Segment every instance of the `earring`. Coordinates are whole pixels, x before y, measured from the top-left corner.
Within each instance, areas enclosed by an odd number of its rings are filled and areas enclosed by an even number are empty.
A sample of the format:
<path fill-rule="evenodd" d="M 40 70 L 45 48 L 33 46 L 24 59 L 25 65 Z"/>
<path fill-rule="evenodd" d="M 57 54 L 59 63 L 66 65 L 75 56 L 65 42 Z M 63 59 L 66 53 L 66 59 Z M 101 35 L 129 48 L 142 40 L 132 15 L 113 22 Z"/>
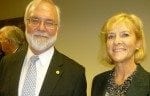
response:
<path fill-rule="evenodd" d="M 136 48 L 137 52 L 140 48 Z"/>

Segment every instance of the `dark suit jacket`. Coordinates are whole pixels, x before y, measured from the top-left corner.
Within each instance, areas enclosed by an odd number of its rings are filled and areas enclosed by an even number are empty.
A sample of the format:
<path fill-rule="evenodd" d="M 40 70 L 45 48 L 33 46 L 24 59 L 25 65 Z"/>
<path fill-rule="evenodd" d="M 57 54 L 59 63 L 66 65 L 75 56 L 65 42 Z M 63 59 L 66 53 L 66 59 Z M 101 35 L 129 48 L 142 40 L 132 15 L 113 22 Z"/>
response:
<path fill-rule="evenodd" d="M 55 49 L 54 54 L 52 58 L 52 60 L 47 72 L 43 85 L 41 89 L 40 94 L 39 96 L 86 96 L 86 84 L 85 71 L 84 67 L 83 67 L 76 62 L 71 59 L 60 53 Z M 27 50 L 27 47 L 20 49 L 19 51 L 14 54 L 7 56 L 2 59 L 0 63 L 0 96 L 17 96 L 18 92 L 18 87 L 21 70 Z M 56 71 L 58 71 L 60 72 L 58 75 Z"/>
<path fill-rule="evenodd" d="M 141 64 L 137 64 L 137 72 L 128 90 L 127 89 L 127 93 L 126 96 L 150 96 L 150 73 L 147 72 L 142 68 L 143 67 L 139 65 Z M 109 74 L 112 73 L 112 69 L 111 71 L 108 71 L 98 75 L 93 79 L 92 88 L 91 96 L 105 96 L 106 86 L 107 88 L 107 82 L 109 78 L 110 80 Z"/>

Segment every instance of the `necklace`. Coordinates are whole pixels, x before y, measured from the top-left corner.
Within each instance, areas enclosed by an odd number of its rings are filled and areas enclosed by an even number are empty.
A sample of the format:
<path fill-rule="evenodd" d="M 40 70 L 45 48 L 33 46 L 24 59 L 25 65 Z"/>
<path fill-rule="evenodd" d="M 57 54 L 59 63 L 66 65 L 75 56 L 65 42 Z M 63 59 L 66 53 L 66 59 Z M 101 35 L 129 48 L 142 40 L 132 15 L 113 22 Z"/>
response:
<path fill-rule="evenodd" d="M 123 84 L 119 85 L 118 86 L 115 82 L 115 74 L 114 69 L 113 71 L 110 75 L 110 79 L 108 80 L 108 84 L 106 90 L 107 94 L 109 94 L 109 96 L 125 96 L 126 93 L 128 89 L 131 84 L 132 80 L 135 75 L 136 71 L 133 72 L 127 79 L 128 80 L 125 80 Z"/>

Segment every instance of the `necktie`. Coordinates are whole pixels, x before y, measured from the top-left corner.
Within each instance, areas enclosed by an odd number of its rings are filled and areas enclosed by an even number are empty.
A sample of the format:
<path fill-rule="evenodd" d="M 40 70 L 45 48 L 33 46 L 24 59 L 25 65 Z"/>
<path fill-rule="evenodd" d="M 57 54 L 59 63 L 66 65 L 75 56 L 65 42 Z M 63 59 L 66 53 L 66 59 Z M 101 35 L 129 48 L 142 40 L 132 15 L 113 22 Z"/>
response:
<path fill-rule="evenodd" d="M 35 96 L 36 82 L 37 75 L 36 66 L 36 61 L 39 59 L 38 56 L 32 56 L 29 61 L 29 65 L 30 64 L 28 69 L 27 72 L 24 83 L 22 90 L 22 95 L 20 96 Z"/>

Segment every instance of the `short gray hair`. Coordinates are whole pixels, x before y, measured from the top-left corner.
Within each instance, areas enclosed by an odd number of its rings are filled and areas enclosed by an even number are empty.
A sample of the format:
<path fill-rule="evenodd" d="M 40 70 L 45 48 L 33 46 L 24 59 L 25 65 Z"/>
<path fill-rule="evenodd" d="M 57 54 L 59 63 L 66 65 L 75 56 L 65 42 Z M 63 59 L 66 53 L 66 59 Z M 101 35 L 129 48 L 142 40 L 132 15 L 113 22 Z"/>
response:
<path fill-rule="evenodd" d="M 50 4 L 54 5 L 54 6 L 56 9 L 58 17 L 58 26 L 60 26 L 60 12 L 61 14 L 60 9 L 56 4 L 53 4 L 55 3 L 51 0 L 34 0 L 32 1 L 27 5 L 24 16 L 24 22 L 26 25 L 26 19 L 27 19 L 29 14 L 31 11 L 32 10 L 39 4 L 40 4 L 41 1 L 45 1 L 49 3 Z"/>

